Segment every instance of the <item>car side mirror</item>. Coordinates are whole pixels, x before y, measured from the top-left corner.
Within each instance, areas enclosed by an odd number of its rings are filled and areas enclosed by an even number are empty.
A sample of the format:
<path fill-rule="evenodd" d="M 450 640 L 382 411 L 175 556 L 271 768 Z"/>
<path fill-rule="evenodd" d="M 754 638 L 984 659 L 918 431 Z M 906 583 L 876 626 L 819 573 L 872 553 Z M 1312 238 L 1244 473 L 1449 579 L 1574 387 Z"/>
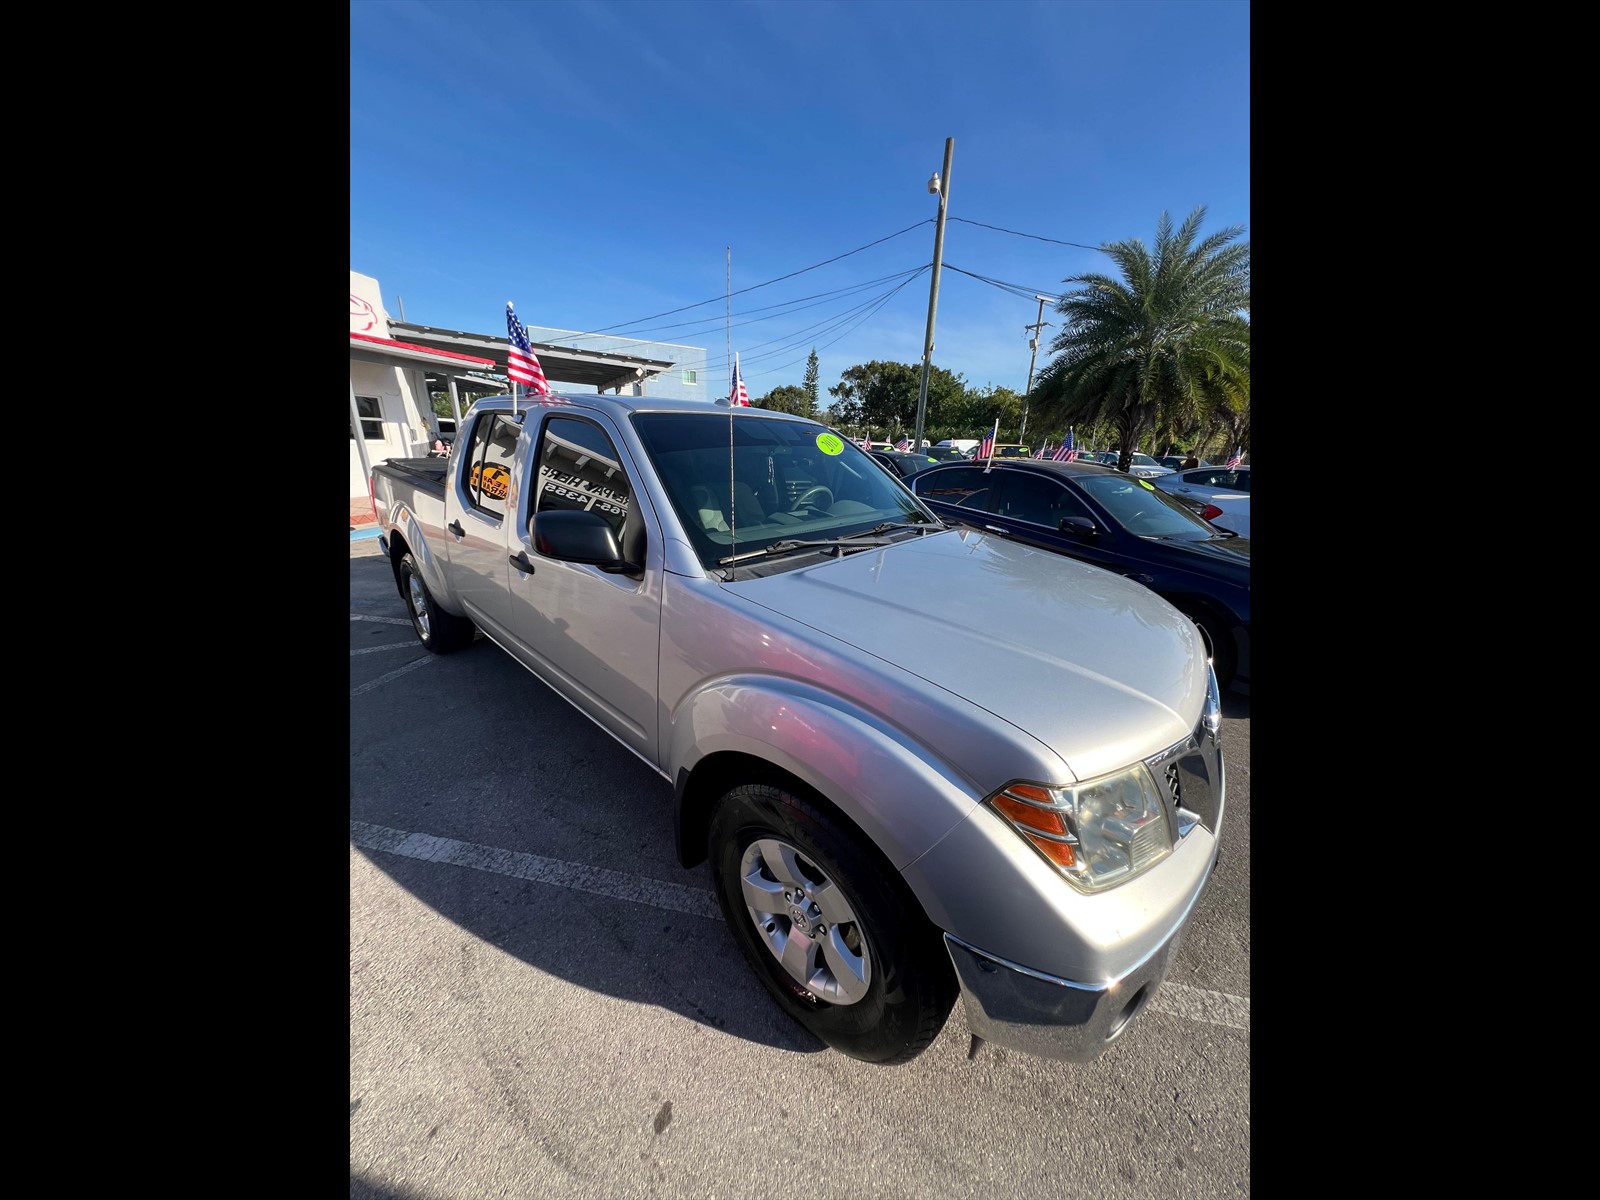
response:
<path fill-rule="evenodd" d="M 1069 516 L 1060 519 L 1058 529 L 1060 533 L 1086 538 L 1097 536 L 1098 528 L 1091 519 L 1082 517 Z"/>
<path fill-rule="evenodd" d="M 532 525 L 532 539 L 537 552 L 548 557 L 595 566 L 608 573 L 639 572 L 643 566 L 624 561 L 616 534 L 608 523 L 598 514 L 580 510 L 554 510 L 537 513 Z"/>

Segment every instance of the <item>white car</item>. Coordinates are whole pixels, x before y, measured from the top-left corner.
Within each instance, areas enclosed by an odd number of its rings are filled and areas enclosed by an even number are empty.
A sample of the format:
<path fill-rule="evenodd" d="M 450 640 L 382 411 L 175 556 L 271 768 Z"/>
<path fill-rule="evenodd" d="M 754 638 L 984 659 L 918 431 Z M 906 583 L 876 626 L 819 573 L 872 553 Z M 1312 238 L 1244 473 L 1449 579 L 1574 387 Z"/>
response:
<path fill-rule="evenodd" d="M 1231 470 L 1222 465 L 1178 471 L 1152 481 L 1154 486 L 1173 495 L 1196 509 L 1204 519 L 1221 528 L 1249 537 L 1249 498 L 1251 468 L 1242 467 Z"/>
<path fill-rule="evenodd" d="M 1235 533 L 1244 538 L 1250 538 L 1249 514 L 1250 510 L 1250 498 L 1247 493 L 1232 494 L 1220 493 L 1200 502 L 1199 515 L 1213 525 Z"/>
<path fill-rule="evenodd" d="M 1251 468 L 1246 466 L 1230 470 L 1224 466 L 1209 466 L 1173 472 L 1160 478 L 1154 485 L 1185 500 L 1209 500 L 1218 495 L 1236 496 L 1249 494 Z"/>
<path fill-rule="evenodd" d="M 1131 457 L 1129 474 L 1134 477 L 1154 480 L 1174 473 L 1150 455 L 1140 452 L 1134 452 Z M 1120 464 L 1120 451 L 1111 450 L 1091 455 L 1084 461 L 1093 461 L 1115 468 Z"/>

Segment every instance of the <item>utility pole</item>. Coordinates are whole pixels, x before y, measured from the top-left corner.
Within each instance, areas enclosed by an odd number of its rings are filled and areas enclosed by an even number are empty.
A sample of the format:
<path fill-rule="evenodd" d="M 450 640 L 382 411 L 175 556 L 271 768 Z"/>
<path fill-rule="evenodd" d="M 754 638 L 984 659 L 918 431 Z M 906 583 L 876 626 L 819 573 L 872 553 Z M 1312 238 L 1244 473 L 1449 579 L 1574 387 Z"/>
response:
<path fill-rule="evenodd" d="M 939 199 L 926 335 L 912 452 L 921 451 L 925 421 L 939 284 L 942 261 L 942 253 L 954 141 L 953 137 L 946 140 L 942 174 L 935 174 L 928 184 L 929 191 L 938 194 Z"/>
<path fill-rule="evenodd" d="M 1030 365 L 1027 384 L 1025 388 L 1021 427 L 1019 434 L 1019 441 L 1026 441 L 1025 436 L 1028 408 L 1028 395 L 1031 391 L 1040 333 L 1044 327 L 1053 324 L 1041 321 L 1044 304 L 1052 298 L 1035 294 L 1039 304 L 1039 311 L 1034 325 L 1024 327 L 1026 333 L 1031 333 L 1030 348 Z"/>

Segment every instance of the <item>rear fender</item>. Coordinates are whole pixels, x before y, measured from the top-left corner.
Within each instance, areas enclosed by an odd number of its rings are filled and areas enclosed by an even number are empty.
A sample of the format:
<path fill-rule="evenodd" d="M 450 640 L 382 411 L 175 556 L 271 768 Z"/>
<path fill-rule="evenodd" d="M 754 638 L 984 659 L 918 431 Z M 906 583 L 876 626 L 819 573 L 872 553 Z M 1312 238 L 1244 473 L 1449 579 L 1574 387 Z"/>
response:
<path fill-rule="evenodd" d="M 414 508 L 402 502 L 396 502 L 392 509 L 391 538 L 397 543 L 394 563 L 398 581 L 398 556 L 409 551 L 417 565 L 423 581 L 434 600 L 441 608 L 453 615 L 465 617 L 467 613 L 456 600 L 448 583 L 443 559 L 434 552 L 427 538 L 425 526 Z"/>

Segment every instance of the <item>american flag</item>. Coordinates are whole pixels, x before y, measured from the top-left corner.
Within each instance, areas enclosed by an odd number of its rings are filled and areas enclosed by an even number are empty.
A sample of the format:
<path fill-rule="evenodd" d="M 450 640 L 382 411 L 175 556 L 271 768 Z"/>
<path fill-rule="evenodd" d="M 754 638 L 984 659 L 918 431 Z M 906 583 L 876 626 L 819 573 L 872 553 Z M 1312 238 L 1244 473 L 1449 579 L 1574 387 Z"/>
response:
<path fill-rule="evenodd" d="M 1048 449 L 1048 438 L 1033 457 L 1042 460 L 1049 457 L 1047 453 Z"/>
<path fill-rule="evenodd" d="M 1069 433 L 1067 438 L 1057 450 L 1053 456 L 1054 460 L 1072 462 L 1076 457 L 1074 428 L 1069 426 Z"/>
<path fill-rule="evenodd" d="M 738 357 L 736 353 L 729 399 L 729 406 L 750 406 L 749 395 L 740 371 Z"/>
<path fill-rule="evenodd" d="M 1237 447 L 1232 456 L 1227 460 L 1225 469 L 1230 470 L 1234 470 L 1238 468 L 1242 460 L 1242 450 Z"/>
<path fill-rule="evenodd" d="M 871 450 L 871 443 L 870 434 L 866 437 L 860 439 L 858 443 L 863 450 Z"/>
<path fill-rule="evenodd" d="M 541 396 L 547 396 L 551 393 L 549 385 L 536 356 L 532 350 L 526 329 L 514 313 L 512 303 L 507 302 L 508 362 L 507 375 L 513 381 L 522 384 Z"/>
<path fill-rule="evenodd" d="M 911 445 L 910 438 L 903 437 L 894 443 L 894 450 L 901 452 L 909 452 Z"/>
<path fill-rule="evenodd" d="M 998 419 L 996 419 L 992 432 L 983 439 L 975 455 L 975 459 L 992 459 L 998 432 Z M 990 466 L 985 466 L 987 471 Z"/>

